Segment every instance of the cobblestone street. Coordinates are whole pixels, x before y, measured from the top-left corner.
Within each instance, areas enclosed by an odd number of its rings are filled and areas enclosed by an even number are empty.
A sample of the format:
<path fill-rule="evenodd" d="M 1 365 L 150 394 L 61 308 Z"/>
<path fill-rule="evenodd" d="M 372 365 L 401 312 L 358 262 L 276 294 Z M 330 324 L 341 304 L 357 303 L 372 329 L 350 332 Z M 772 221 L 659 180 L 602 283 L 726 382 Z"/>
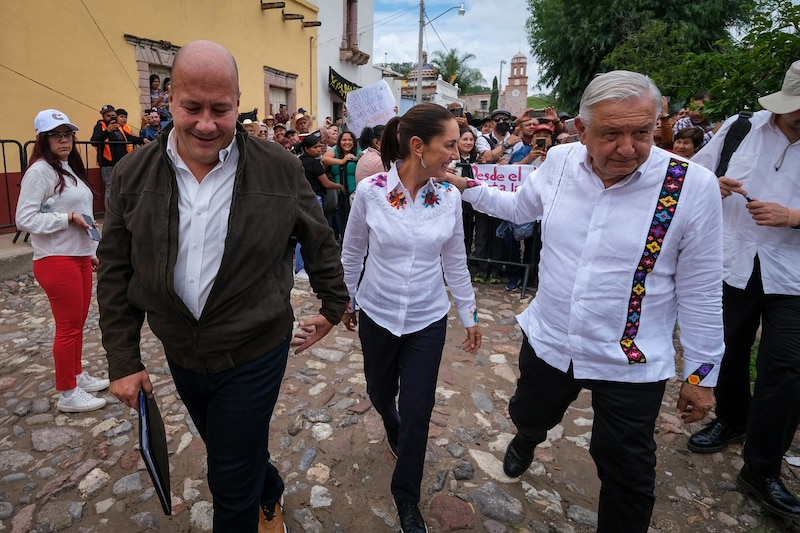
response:
<path fill-rule="evenodd" d="M 136 416 L 104 390 L 108 405 L 100 411 L 68 415 L 57 412 L 51 349 L 54 325 L 47 298 L 30 273 L 1 283 L 0 303 L 0 530 L 16 533 L 138 531 L 210 532 L 212 508 L 206 482 L 204 448 L 173 386 L 160 344 L 146 328 L 141 347 L 168 430 L 174 515 L 164 517 L 138 450 Z M 477 285 L 484 345 L 476 356 L 459 349 L 464 333 L 451 312 L 447 345 L 440 370 L 436 408 L 431 422 L 421 508 L 431 531 L 520 532 L 593 532 L 599 486 L 588 449 L 592 420 L 590 395 L 584 392 L 538 450 L 532 468 L 517 481 L 502 474 L 502 454 L 514 431 L 507 414 L 507 403 L 514 390 L 517 356 L 522 335 L 513 317 L 529 302 L 497 285 Z M 389 488 L 393 463 L 380 420 L 366 396 L 360 346 L 356 335 L 339 326 L 321 343 L 299 357 L 292 353 L 271 427 L 270 451 L 286 482 L 285 512 L 291 532 L 338 532 L 356 533 L 400 530 Z M 651 531 L 798 531 L 765 515 L 736 489 L 735 476 L 741 464 L 741 445 L 706 457 L 686 451 L 688 429 L 674 415 L 678 384 L 669 382 L 658 424 L 657 500 Z M 84 368 L 96 376 L 107 375 L 94 302 L 85 330 Z M 313 313 L 318 305 L 306 282 L 300 282 L 291 295 L 297 317 Z M 784 478 L 791 489 L 798 491 L 797 469 L 785 465 Z"/>

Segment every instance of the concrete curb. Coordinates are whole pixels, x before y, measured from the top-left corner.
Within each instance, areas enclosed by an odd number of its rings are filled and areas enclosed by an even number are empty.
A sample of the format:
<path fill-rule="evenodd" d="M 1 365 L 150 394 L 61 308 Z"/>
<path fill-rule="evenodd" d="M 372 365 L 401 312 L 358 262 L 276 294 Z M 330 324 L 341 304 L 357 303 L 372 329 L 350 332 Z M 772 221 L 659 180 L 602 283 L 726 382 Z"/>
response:
<path fill-rule="evenodd" d="M 22 234 L 16 243 L 12 243 L 14 233 L 0 235 L 0 280 L 9 280 L 32 271 L 32 263 L 33 251 L 30 243 L 23 242 L 24 234 Z"/>

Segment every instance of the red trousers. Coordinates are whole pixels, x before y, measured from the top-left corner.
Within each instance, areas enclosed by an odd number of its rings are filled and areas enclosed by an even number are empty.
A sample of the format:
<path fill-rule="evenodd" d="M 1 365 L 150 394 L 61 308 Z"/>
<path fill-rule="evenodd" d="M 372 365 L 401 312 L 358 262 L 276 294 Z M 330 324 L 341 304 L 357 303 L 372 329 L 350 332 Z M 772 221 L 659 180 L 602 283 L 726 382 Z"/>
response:
<path fill-rule="evenodd" d="M 53 352 L 55 368 L 56 390 L 62 391 L 76 388 L 76 376 L 82 372 L 82 365 L 81 361 L 83 328 L 88 314 L 92 290 L 92 271 L 91 258 L 87 256 L 52 256 L 33 261 L 33 271 L 37 280 L 47 294 L 55 320 L 55 336 L 53 346 Z"/>

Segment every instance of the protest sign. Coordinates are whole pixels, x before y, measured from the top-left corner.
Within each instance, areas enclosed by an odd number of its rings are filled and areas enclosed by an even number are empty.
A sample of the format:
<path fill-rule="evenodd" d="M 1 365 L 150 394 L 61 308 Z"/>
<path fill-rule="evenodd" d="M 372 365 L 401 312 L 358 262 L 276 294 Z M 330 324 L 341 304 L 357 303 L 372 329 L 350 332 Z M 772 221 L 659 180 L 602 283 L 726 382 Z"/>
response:
<path fill-rule="evenodd" d="M 348 92 L 346 97 L 347 119 L 348 129 L 358 137 L 364 127 L 385 124 L 395 115 L 396 102 L 389 86 L 384 79 L 365 87 Z"/>
<path fill-rule="evenodd" d="M 514 165 L 472 164 L 473 177 L 478 181 L 484 182 L 487 186 L 496 186 L 499 190 L 515 191 L 535 169 L 536 167 L 532 165 Z"/>

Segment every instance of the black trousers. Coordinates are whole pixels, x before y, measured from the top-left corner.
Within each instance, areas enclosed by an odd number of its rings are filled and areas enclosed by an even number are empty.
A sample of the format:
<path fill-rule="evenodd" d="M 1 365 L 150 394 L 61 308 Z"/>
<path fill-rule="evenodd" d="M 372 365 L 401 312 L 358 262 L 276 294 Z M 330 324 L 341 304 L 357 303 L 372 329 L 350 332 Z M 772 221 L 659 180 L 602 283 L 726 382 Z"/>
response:
<path fill-rule="evenodd" d="M 779 477 L 783 454 L 788 450 L 798 425 L 800 397 L 800 296 L 764 294 L 759 263 L 757 258 L 753 273 L 744 290 L 723 284 L 723 310 L 726 347 L 715 392 L 717 401 L 716 413 L 719 418 L 747 430 L 747 439 L 743 454 L 745 463 L 754 471 L 769 477 Z M 756 363 L 757 377 L 752 399 L 750 395 L 749 363 L 751 349 L 760 324 L 761 336 Z"/>
<path fill-rule="evenodd" d="M 209 488 L 212 494 L 214 508 L 213 529 L 214 533 L 235 532 L 257 532 L 259 504 L 274 505 L 284 492 L 284 484 L 276 468 L 269 461 L 270 455 L 267 448 L 269 424 L 285 370 L 291 336 L 287 336 L 281 344 L 258 358 L 233 369 L 211 375 L 205 375 L 184 369 L 168 360 L 176 388 L 206 446 Z"/>
<path fill-rule="evenodd" d="M 392 478 L 391 491 L 395 499 L 405 499 L 415 503 L 419 502 L 430 419 L 435 400 L 435 391 L 439 367 L 445 340 L 447 316 L 419 331 L 397 337 L 374 322 L 362 311 L 359 315 L 359 332 L 364 358 L 364 368 L 368 393 L 375 409 L 381 415 L 388 438 L 398 443 L 398 457 Z"/>
<path fill-rule="evenodd" d="M 545 440 L 547 431 L 561 421 L 567 408 L 584 388 L 591 390 L 594 413 L 590 453 L 595 462 L 601 485 L 598 512 L 598 533 L 647 533 L 654 503 L 656 448 L 653 434 L 665 387 L 665 381 L 650 383 L 627 383 L 607 381 L 575 379 L 571 368 L 565 373 L 549 365 L 537 357 L 526 336 L 523 342 L 519 358 L 520 376 L 514 396 L 510 399 L 509 412 L 521 436 L 538 444 Z"/>

